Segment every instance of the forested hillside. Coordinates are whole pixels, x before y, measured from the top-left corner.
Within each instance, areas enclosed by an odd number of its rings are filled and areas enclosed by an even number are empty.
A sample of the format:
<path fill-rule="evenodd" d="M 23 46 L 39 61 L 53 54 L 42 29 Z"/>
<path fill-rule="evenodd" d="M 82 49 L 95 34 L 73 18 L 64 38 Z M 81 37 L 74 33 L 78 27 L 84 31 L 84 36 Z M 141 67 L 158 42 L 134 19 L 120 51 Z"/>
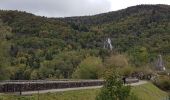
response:
<path fill-rule="evenodd" d="M 112 12 L 91 16 L 76 17 L 62 18 L 49 18 L 38 16 L 24 12 L 16 11 L 7 11 L 1 10 L 0 13 L 0 70 L 1 75 L 0 79 L 31 79 L 62 78 L 78 78 L 74 76 L 79 76 L 80 73 L 83 78 L 101 78 L 100 72 L 106 69 L 106 66 L 110 63 L 108 59 L 127 59 L 128 65 L 125 63 L 126 66 L 142 67 L 146 65 L 152 67 L 154 62 L 157 58 L 157 54 L 162 54 L 165 61 L 166 67 L 170 66 L 170 52 L 169 54 L 170 46 L 170 5 L 139 5 L 118 11 Z M 112 51 L 104 47 L 104 43 L 108 37 L 111 39 L 113 47 Z M 81 73 L 91 71 L 87 76 L 82 75 Z M 112 56 L 117 54 L 120 54 L 120 56 Z"/>

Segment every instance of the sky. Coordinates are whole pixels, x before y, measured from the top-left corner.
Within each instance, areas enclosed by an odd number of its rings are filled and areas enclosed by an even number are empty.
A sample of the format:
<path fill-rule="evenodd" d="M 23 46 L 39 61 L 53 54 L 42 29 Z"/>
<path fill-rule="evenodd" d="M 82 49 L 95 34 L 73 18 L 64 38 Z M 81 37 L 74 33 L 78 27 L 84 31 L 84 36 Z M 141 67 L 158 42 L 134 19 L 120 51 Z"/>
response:
<path fill-rule="evenodd" d="M 93 15 L 97 14 L 111 11 L 115 11 L 126 8 L 132 6 L 143 4 L 165 4 L 170 5 L 170 0 L 0 0 L 0 9 L 7 10 L 14 10 L 25 11 L 37 15 L 49 17 L 65 17 L 76 16 Z"/>

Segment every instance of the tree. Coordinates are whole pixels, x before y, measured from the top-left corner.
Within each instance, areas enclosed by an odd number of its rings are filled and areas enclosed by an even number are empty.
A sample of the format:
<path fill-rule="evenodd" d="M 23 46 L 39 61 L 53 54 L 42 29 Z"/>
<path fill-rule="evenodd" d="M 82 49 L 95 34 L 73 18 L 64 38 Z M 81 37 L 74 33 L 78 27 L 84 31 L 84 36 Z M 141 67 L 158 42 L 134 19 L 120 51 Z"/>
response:
<path fill-rule="evenodd" d="M 9 43 L 6 39 L 7 33 L 10 33 L 9 28 L 8 30 L 8 26 L 7 28 L 6 26 L 2 24 L 1 19 L 0 21 L 0 80 L 9 79 L 9 74 L 11 73 L 8 73 L 8 67 L 10 66 L 9 59 L 8 50 L 9 52 Z"/>
<path fill-rule="evenodd" d="M 130 54 L 132 63 L 136 65 L 136 66 L 140 66 L 148 63 L 149 59 L 148 58 L 149 55 L 147 49 L 144 47 L 137 47 L 133 48 L 133 49 Z"/>
<path fill-rule="evenodd" d="M 41 79 L 54 77 L 55 70 L 54 69 L 55 65 L 56 64 L 51 61 L 44 61 L 43 63 L 42 61 L 41 67 L 39 69 L 39 74 Z M 31 73 L 35 75 L 32 75 L 33 77 L 38 75 L 36 75 L 37 73 L 37 71 L 33 72 L 35 73 Z"/>
<path fill-rule="evenodd" d="M 39 75 L 38 70 L 33 70 L 30 76 L 30 79 L 35 80 L 35 79 L 39 79 Z"/>
<path fill-rule="evenodd" d="M 120 76 L 115 72 L 111 71 L 107 73 L 105 79 L 106 80 L 104 85 L 99 94 L 96 98 L 96 100 L 126 100 L 130 94 L 130 89 L 132 89 L 128 86 L 124 86 Z"/>
<path fill-rule="evenodd" d="M 7 72 L 7 68 L 9 65 L 8 59 L 9 60 L 6 50 L 6 42 L 2 41 L 0 41 L 0 80 L 7 79 L 9 74 Z"/>
<path fill-rule="evenodd" d="M 95 57 L 91 56 L 92 57 L 88 57 L 81 62 L 78 67 L 75 71 L 72 76 L 74 77 L 72 78 L 85 79 L 97 79 L 101 77 L 103 70 L 103 66 L 102 61 L 99 57 Z"/>
<path fill-rule="evenodd" d="M 117 71 L 121 74 L 119 75 L 126 76 L 131 76 L 134 71 L 135 68 L 134 68 L 130 66 L 127 66 L 123 68 L 118 68 Z"/>
<path fill-rule="evenodd" d="M 128 66 L 128 60 L 125 56 L 120 54 L 115 54 L 117 55 L 112 55 L 112 56 L 106 59 L 105 63 L 107 67 L 111 68 L 116 67 L 116 68 L 120 68 Z"/>

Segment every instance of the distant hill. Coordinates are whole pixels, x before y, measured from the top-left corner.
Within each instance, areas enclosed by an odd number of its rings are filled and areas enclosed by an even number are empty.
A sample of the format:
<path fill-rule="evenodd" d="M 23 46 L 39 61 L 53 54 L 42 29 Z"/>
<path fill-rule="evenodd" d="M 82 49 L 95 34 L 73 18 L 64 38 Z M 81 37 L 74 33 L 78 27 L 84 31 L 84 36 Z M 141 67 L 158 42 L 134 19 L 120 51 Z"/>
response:
<path fill-rule="evenodd" d="M 73 17 L 61 18 L 48 18 L 34 15 L 29 13 L 17 11 L 13 11 L 3 10 L 0 11 L 0 37 L 2 40 L 0 46 L 3 49 L 0 51 L 6 51 L 7 56 L 3 55 L 1 61 L 8 59 L 10 64 L 4 63 L 3 62 L 0 66 L 10 66 L 12 76 L 9 77 L 12 79 L 27 79 L 46 78 L 54 76 L 58 78 L 64 77 L 65 78 L 70 78 L 72 73 L 76 69 L 78 65 L 87 55 L 94 56 L 98 56 L 103 59 L 109 55 L 114 52 L 121 53 L 125 53 L 129 55 L 133 64 L 138 65 L 149 63 L 153 62 L 156 58 L 158 54 L 162 54 L 166 62 L 167 67 L 170 61 L 170 52 L 169 54 L 170 46 L 170 5 L 139 5 L 137 6 L 129 7 L 129 8 L 117 11 L 100 14 L 92 16 Z M 111 39 L 113 47 L 113 52 L 107 49 L 104 49 L 104 42 L 107 38 Z M 38 70 L 49 70 L 44 74 L 38 74 Z M 53 66 L 51 69 L 43 66 Z"/>
<path fill-rule="evenodd" d="M 123 18 L 129 17 L 130 16 L 134 16 L 139 17 L 140 15 L 144 16 L 145 15 L 149 15 L 147 16 L 153 17 L 157 15 L 158 16 L 166 16 L 170 14 L 168 14 L 170 11 L 170 6 L 168 5 L 140 5 L 136 6 L 128 7 L 128 8 L 117 11 L 105 13 L 100 14 L 92 16 L 87 16 L 73 17 L 69 17 L 61 19 L 64 20 L 67 22 L 71 22 L 83 24 L 88 25 L 93 25 L 109 23 L 116 21 L 118 21 L 122 19 Z M 165 15 L 160 15 L 163 14 Z"/>

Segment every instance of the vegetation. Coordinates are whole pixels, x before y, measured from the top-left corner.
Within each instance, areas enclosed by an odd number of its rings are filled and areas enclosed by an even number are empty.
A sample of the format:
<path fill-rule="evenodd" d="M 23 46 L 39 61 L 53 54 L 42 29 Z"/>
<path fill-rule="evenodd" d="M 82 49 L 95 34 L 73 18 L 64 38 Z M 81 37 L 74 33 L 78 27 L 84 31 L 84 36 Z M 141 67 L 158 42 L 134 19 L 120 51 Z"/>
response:
<path fill-rule="evenodd" d="M 146 83 L 148 84 L 145 84 L 133 87 L 132 90 L 134 94 L 138 96 L 139 100 L 159 100 L 168 99 L 168 94 L 165 92 L 161 90 L 152 84 L 150 83 Z"/>
<path fill-rule="evenodd" d="M 7 77 L 1 77 L 0 75 L 0 80 L 7 79 L 11 79 L 15 80 L 22 79 L 49 79 L 72 78 L 72 76 L 78 76 L 75 73 L 79 74 L 85 68 L 82 68 L 84 63 L 88 66 L 85 67 L 90 67 L 94 65 L 94 69 L 88 69 L 94 71 L 97 65 L 88 62 L 87 57 L 96 57 L 96 59 L 100 59 L 102 61 L 98 61 L 98 65 L 104 65 L 104 68 L 112 67 L 106 65 L 107 58 L 114 55 L 111 59 L 115 60 L 114 64 L 110 63 L 112 65 L 117 64 L 116 59 L 122 59 L 123 63 L 119 63 L 119 67 L 126 66 L 128 63 L 128 67 L 134 66 L 138 68 L 142 66 L 149 66 L 150 70 L 153 67 L 157 57 L 157 55 L 162 54 L 165 60 L 165 64 L 169 69 L 170 53 L 169 55 L 170 43 L 170 5 L 140 5 L 132 7 L 118 11 L 106 13 L 93 16 L 75 17 L 65 18 L 49 18 L 37 16 L 24 12 L 16 11 L 12 11 L 0 10 L 0 36 L 1 40 L 0 43 L 0 70 L 0 74 Z M 113 50 L 105 49 L 103 48 L 104 42 L 108 37 L 112 40 Z M 100 76 L 96 75 L 88 76 L 83 78 L 99 78 Z M 116 54 L 121 54 L 121 56 L 116 56 Z"/>
<path fill-rule="evenodd" d="M 160 76 L 155 80 L 152 82 L 161 89 L 166 91 L 170 91 L 170 77 L 168 76 L 167 76 L 163 75 L 165 76 Z"/>
<path fill-rule="evenodd" d="M 122 80 L 118 74 L 114 72 L 108 72 L 107 76 L 106 77 L 106 81 L 102 89 L 101 90 L 101 91 L 97 97 L 96 100 L 123 100 L 127 99 L 130 94 L 130 87 L 128 86 L 124 86 Z"/>
<path fill-rule="evenodd" d="M 94 89 L 89 89 L 91 90 L 80 90 L 72 91 L 62 92 L 54 93 L 40 94 L 39 96 L 39 100 L 95 100 L 96 95 L 97 95 L 100 90 L 98 89 L 92 90 Z M 1 97 L 0 96 L 0 100 L 36 100 L 38 99 L 38 95 L 28 96 L 17 96 L 5 95 Z"/>
<path fill-rule="evenodd" d="M 82 61 L 79 66 L 73 74 L 73 78 L 84 79 L 97 79 L 101 77 L 104 69 L 102 64 L 102 60 L 100 58 L 94 57 L 88 57 Z"/>

